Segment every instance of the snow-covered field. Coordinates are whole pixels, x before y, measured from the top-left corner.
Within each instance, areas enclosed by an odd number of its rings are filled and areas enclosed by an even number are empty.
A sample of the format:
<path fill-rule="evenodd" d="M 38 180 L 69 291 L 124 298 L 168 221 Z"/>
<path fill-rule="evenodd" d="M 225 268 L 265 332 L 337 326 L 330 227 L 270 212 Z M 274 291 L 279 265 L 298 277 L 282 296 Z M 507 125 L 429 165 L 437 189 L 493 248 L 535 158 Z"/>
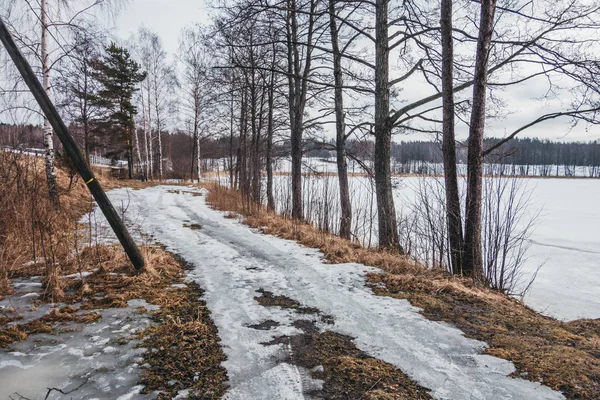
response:
<path fill-rule="evenodd" d="M 323 264 L 320 252 L 289 241 L 262 234 L 209 208 L 196 188 L 159 186 L 140 190 L 117 189 L 108 194 L 114 203 L 129 202 L 128 212 L 136 216 L 140 229 L 193 265 L 189 278 L 203 287 L 206 301 L 218 330 L 227 359 L 223 364 L 228 371 L 230 386 L 226 399 L 305 399 L 305 393 L 321 383 L 311 379 L 305 370 L 286 361 L 289 357 L 289 348 L 282 344 L 264 346 L 275 338 L 301 332 L 291 324 L 296 319 L 315 318 L 316 326 L 354 337 L 356 346 L 370 355 L 395 365 L 424 387 L 431 389 L 434 397 L 440 399 L 562 399 L 562 395 L 540 384 L 507 376 L 515 370 L 511 362 L 482 354 L 483 343 L 464 337 L 463 333 L 447 324 L 427 320 L 408 301 L 376 296 L 365 285 L 364 272 L 372 269 L 359 264 Z M 326 323 L 316 316 L 305 315 L 298 316 L 295 311 L 261 306 L 255 299 L 260 288 L 297 300 L 306 307 L 315 307 L 332 318 Z M 269 330 L 258 330 L 252 327 L 271 319 L 277 323 Z M 184 225 L 197 224 L 201 228 L 192 230 Z"/>
<path fill-rule="evenodd" d="M 530 257 L 525 266 L 532 271 L 538 264 L 543 263 L 529 294 L 525 297 L 525 301 L 535 309 L 561 319 L 592 318 L 600 318 L 600 208 L 598 204 L 600 197 L 600 181 L 576 179 L 543 179 L 529 181 L 532 192 L 532 202 L 530 207 L 541 210 L 537 226 L 531 238 Z"/>

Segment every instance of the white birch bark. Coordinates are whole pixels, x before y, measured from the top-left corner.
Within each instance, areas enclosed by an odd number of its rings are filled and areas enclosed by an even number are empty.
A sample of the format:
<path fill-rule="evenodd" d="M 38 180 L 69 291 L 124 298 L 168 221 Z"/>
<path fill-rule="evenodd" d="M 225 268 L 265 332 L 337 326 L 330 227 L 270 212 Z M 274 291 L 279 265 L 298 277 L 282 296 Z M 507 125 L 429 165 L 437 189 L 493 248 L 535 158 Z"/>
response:
<path fill-rule="evenodd" d="M 44 117 L 43 124 L 43 135 L 45 151 L 45 167 L 46 179 L 50 198 L 55 207 L 59 208 L 59 194 L 54 163 L 54 153 L 53 130 L 48 119 Z M 41 58 L 42 64 L 43 86 L 49 98 L 51 98 L 50 83 L 50 66 L 48 46 L 48 39 L 47 4 L 47 0 L 41 0 L 41 14 L 40 18 L 41 22 Z"/>
<path fill-rule="evenodd" d="M 147 86 L 147 102 L 148 100 L 147 109 L 147 118 L 148 140 L 149 162 L 149 178 L 153 179 L 154 168 L 153 151 L 152 125 L 152 112 L 150 83 L 148 79 Z"/>

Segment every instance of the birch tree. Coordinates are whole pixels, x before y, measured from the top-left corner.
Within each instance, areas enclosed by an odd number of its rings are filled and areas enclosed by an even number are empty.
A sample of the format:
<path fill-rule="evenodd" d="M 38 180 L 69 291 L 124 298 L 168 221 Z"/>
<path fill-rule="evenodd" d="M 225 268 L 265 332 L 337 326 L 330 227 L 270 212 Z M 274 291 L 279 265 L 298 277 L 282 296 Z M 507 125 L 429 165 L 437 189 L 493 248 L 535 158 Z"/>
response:
<path fill-rule="evenodd" d="M 3 0 L 0 4 L 3 13 L 7 18 L 7 23 L 18 42 L 22 47 L 26 56 L 29 56 L 34 66 L 39 66 L 41 82 L 49 98 L 54 99 L 52 80 L 53 71 L 60 60 L 64 57 L 68 57 L 76 43 L 71 40 L 74 32 L 85 30 L 85 22 L 96 19 L 96 14 L 104 13 L 109 15 L 120 7 L 122 1 L 116 0 L 103 1 L 89 0 L 68 1 L 64 0 L 41 0 L 37 3 L 24 0 Z M 54 149 L 53 132 L 49 122 L 41 113 L 37 113 L 42 119 L 45 154 L 45 167 L 49 196 L 56 209 L 60 206 L 59 193 L 54 162 Z M 25 110 L 30 106 L 24 106 Z"/>
<path fill-rule="evenodd" d="M 178 59 L 182 66 L 181 84 L 182 92 L 181 102 L 183 114 L 186 121 L 186 125 L 191 127 L 190 132 L 193 138 L 193 145 L 191 153 L 191 180 L 201 180 L 201 132 L 210 97 L 212 97 L 208 89 L 207 70 L 209 66 L 206 50 L 204 33 L 200 26 L 183 29 L 180 40 Z"/>

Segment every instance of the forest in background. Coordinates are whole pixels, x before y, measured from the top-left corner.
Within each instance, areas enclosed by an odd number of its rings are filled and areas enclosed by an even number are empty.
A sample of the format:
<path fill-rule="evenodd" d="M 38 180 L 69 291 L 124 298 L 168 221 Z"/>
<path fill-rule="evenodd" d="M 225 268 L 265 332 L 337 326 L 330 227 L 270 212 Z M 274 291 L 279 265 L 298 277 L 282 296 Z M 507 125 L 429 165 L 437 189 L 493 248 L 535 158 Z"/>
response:
<path fill-rule="evenodd" d="M 600 177 L 600 145 L 599 141 L 581 142 L 573 142 L 544 140 L 536 138 L 516 138 L 504 144 L 486 158 L 485 163 L 512 167 L 505 170 L 507 175 L 551 177 L 549 176 Z M 440 141 L 404 141 L 391 143 L 391 167 L 393 173 L 435 175 L 444 173 L 442 167 L 443 155 Z M 164 150 L 165 179 L 191 180 L 195 178 L 195 172 L 191 169 L 193 160 L 190 149 L 194 147 L 193 138 L 185 132 L 167 130 L 162 138 Z M 0 145 L 10 149 L 31 150 L 43 151 L 42 127 L 33 125 L 16 125 L 0 124 Z M 200 157 L 203 171 L 208 172 L 214 170 L 217 162 L 227 161 L 229 154 L 239 146 L 237 137 L 232 141 L 228 138 L 207 136 L 200 138 L 203 153 Z M 374 148 L 374 141 L 350 139 L 346 141 L 346 153 L 361 162 L 359 173 L 370 174 Z M 330 162 L 335 162 L 335 152 L 329 149 L 335 146 L 333 141 L 309 139 L 303 144 L 308 150 L 304 152 L 304 157 L 320 158 Z M 289 141 L 283 140 L 274 146 L 273 156 L 275 160 L 289 159 L 291 153 Z M 467 144 L 460 142 L 456 150 L 457 162 L 464 165 L 467 161 Z M 105 158 L 110 155 L 105 146 L 91 145 L 89 149 L 92 155 Z M 83 148 L 85 139 L 76 126 L 70 126 L 76 141 Z M 492 146 L 502 139 L 486 138 L 484 142 L 486 146 Z M 228 163 L 218 167 L 228 169 Z M 157 158 L 159 153 L 155 152 L 153 158 Z M 156 165 L 153 172 L 158 173 Z M 61 151 L 60 142 L 57 150 Z M 143 132 L 137 132 L 141 137 Z"/>

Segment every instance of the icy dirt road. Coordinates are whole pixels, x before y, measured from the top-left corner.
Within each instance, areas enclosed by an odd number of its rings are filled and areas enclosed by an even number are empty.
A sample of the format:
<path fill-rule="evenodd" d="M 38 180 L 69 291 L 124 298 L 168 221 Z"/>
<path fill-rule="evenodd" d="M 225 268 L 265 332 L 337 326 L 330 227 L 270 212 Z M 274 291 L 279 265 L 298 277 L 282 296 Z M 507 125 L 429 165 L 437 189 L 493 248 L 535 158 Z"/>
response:
<path fill-rule="evenodd" d="M 483 343 L 465 338 L 460 331 L 446 324 L 427 320 L 407 301 L 375 296 L 365 285 L 364 274 L 370 268 L 357 264 L 324 265 L 318 251 L 292 242 L 259 233 L 207 206 L 199 189 L 160 186 L 141 190 L 116 189 L 108 194 L 116 205 L 124 204 L 128 206 L 127 214 L 141 230 L 193 265 L 189 278 L 205 288 L 205 298 L 219 332 L 227 359 L 224 364 L 231 380 L 227 399 L 303 399 L 321 383 L 310 378 L 308 372 L 285 361 L 288 350 L 282 345 L 263 345 L 275 337 L 301 333 L 290 324 L 299 317 L 293 311 L 260 305 L 255 299 L 258 288 L 291 298 L 309 307 L 315 307 L 334 318 L 334 323 L 325 325 L 319 320 L 316 325 L 353 337 L 358 348 L 375 357 L 395 365 L 439 399 L 563 399 L 562 395 L 536 383 L 507 377 L 515 368 L 510 362 L 482 354 Z M 261 330 L 250 327 L 270 319 L 280 324 L 268 330 Z"/>

